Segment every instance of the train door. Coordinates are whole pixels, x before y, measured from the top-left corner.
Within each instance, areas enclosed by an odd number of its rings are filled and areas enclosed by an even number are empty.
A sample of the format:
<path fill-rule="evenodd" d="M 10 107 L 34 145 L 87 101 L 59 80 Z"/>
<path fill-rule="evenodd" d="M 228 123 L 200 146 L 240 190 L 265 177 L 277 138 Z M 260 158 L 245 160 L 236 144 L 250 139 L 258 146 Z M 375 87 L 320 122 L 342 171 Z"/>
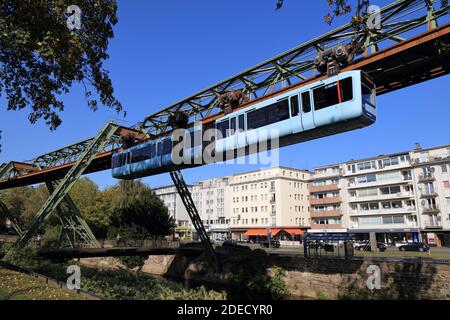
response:
<path fill-rule="evenodd" d="M 236 133 L 237 146 L 239 149 L 244 148 L 245 148 L 247 144 L 246 137 L 247 136 L 246 133 L 245 123 L 246 123 L 245 119 L 245 115 L 244 113 L 237 116 L 237 135 Z"/>
<path fill-rule="evenodd" d="M 162 142 L 161 140 L 157 142 L 157 147 L 156 164 L 158 168 L 162 166 L 162 151 L 163 147 Z"/>
<path fill-rule="evenodd" d="M 299 95 L 295 95 L 295 96 L 290 97 L 290 109 L 291 121 L 290 119 L 291 127 L 291 132 L 294 134 L 303 131 L 303 127 L 302 123 L 300 107 L 299 99 Z"/>
<path fill-rule="evenodd" d="M 304 131 L 314 129 L 315 127 L 314 118 L 314 114 L 312 110 L 311 95 L 309 90 L 305 91 L 300 94 L 301 106 L 301 117 L 302 127 Z"/>
<path fill-rule="evenodd" d="M 199 121 L 195 121 L 194 124 L 193 131 L 191 134 L 191 143 L 192 153 L 191 157 L 193 165 L 194 164 L 201 164 L 203 161 L 203 150 L 202 146 L 203 138 L 203 132 L 202 127 L 203 129 L 202 123 Z"/>
<path fill-rule="evenodd" d="M 235 150 L 237 145 L 237 116 L 233 117 L 232 117 L 228 120 L 230 121 L 229 126 L 230 127 L 229 131 L 229 135 L 226 140 L 226 150 L 228 151 Z"/>

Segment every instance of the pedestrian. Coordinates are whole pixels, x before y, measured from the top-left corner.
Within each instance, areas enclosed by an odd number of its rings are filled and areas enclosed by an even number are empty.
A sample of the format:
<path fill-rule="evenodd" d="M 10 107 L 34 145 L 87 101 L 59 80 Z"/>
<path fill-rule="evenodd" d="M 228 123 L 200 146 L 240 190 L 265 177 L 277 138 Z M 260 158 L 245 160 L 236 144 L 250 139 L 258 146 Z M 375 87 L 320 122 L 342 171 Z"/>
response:
<path fill-rule="evenodd" d="M 38 233 L 36 237 L 35 242 L 36 248 L 37 248 L 39 249 L 41 245 L 41 235 Z"/>
<path fill-rule="evenodd" d="M 123 242 L 123 241 L 119 233 L 117 233 L 116 240 L 116 246 L 119 247 L 121 242 Z"/>

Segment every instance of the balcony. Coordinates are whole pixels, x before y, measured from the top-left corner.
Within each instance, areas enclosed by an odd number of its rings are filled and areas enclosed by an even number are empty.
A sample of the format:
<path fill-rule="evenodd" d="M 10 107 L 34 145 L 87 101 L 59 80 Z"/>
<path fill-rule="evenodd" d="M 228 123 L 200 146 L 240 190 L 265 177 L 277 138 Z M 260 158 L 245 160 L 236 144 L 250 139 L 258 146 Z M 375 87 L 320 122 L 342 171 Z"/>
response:
<path fill-rule="evenodd" d="M 424 208 L 423 209 L 422 213 L 425 214 L 436 213 L 440 213 L 440 210 L 438 206 L 430 206 L 432 207 Z"/>
<path fill-rule="evenodd" d="M 350 210 L 349 213 L 350 215 L 355 216 L 374 215 L 374 214 L 378 215 L 379 214 L 384 215 L 401 214 L 415 212 L 416 208 L 411 206 L 408 207 L 390 208 L 377 209 L 373 210 Z"/>
<path fill-rule="evenodd" d="M 420 197 L 423 198 L 434 198 L 438 196 L 436 192 L 424 192 L 422 193 L 421 193 Z"/>
<path fill-rule="evenodd" d="M 439 221 L 430 222 L 432 221 L 425 221 L 424 224 L 425 229 L 442 229 L 443 227 L 442 222 L 438 220 Z"/>
<path fill-rule="evenodd" d="M 325 197 L 323 198 L 316 199 L 312 198 L 310 200 L 310 205 L 317 205 L 334 204 L 341 203 L 341 201 L 342 201 L 340 197 Z"/>
<path fill-rule="evenodd" d="M 311 214 L 311 218 L 316 218 L 333 217 L 339 217 L 343 215 L 342 211 L 340 210 L 331 210 L 329 211 L 311 211 L 310 216 Z"/>
<path fill-rule="evenodd" d="M 409 198 L 414 197 L 414 193 L 412 192 L 398 192 L 400 193 L 390 194 L 384 194 L 369 196 L 354 196 L 349 198 L 349 202 L 362 202 L 375 201 L 380 200 L 378 201 L 385 200 L 395 199 L 404 198 Z"/>
<path fill-rule="evenodd" d="M 348 189 L 365 188 L 381 186 L 386 185 L 399 184 L 397 185 L 410 183 L 410 180 L 408 180 L 408 177 L 397 177 L 399 178 L 395 178 L 386 180 L 379 180 L 367 182 L 356 182 L 348 183 Z"/>
<path fill-rule="evenodd" d="M 314 193 L 331 191 L 335 191 L 339 190 L 339 186 L 336 184 L 327 185 L 319 186 L 314 186 L 311 184 L 310 183 L 309 188 L 310 193 Z"/>
<path fill-rule="evenodd" d="M 430 173 L 426 173 L 428 174 L 420 174 L 419 177 L 419 183 L 424 182 L 434 181 L 435 179 L 434 174 Z"/>

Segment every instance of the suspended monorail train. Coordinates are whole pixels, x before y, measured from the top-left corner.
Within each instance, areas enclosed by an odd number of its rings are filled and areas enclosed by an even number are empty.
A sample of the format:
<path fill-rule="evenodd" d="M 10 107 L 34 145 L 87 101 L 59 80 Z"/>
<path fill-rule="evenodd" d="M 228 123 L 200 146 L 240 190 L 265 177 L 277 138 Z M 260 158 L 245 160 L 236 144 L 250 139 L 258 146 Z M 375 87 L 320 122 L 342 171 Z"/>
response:
<path fill-rule="evenodd" d="M 369 126 L 376 121 L 376 85 L 364 71 L 356 70 L 342 73 L 304 86 L 288 88 L 267 98 L 250 102 L 221 118 L 213 117 L 203 119 L 201 123 L 187 129 L 192 141 L 191 145 L 183 150 L 183 158 L 192 160 L 181 163 L 175 160 L 175 145 L 179 140 L 168 134 L 142 143 L 112 155 L 112 174 L 115 179 L 133 179 L 205 164 L 201 159 L 206 147 L 211 145 L 211 141 L 203 141 L 204 139 L 193 139 L 209 129 L 215 128 L 218 134 L 213 143 L 213 154 L 236 154 L 236 150 L 245 150 L 245 154 L 251 154 L 252 146 L 267 142 L 269 138 L 278 138 L 280 147 Z M 271 134 L 257 134 L 261 132 L 271 132 Z M 219 162 L 226 159 L 219 157 Z"/>

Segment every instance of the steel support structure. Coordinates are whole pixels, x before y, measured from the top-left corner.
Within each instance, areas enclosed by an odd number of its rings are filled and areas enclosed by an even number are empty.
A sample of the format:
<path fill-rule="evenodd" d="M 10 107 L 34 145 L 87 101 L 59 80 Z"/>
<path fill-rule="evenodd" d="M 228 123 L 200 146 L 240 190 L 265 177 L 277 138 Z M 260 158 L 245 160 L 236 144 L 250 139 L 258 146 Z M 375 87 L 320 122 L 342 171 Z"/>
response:
<path fill-rule="evenodd" d="M 213 247 L 208 236 L 192 197 L 190 192 L 180 171 L 177 170 L 169 173 L 180 197 L 185 207 L 192 222 L 197 233 L 198 238 L 200 239 L 204 247 L 206 252 L 212 263 L 216 266 L 218 266 L 218 261 Z"/>
<path fill-rule="evenodd" d="M 30 240 L 40 227 L 56 209 L 82 174 L 86 169 L 97 154 L 106 147 L 117 130 L 120 127 L 112 122 L 108 122 L 100 131 L 97 136 L 90 140 L 89 144 L 80 156 L 77 162 L 69 171 L 64 178 L 58 183 L 49 197 L 37 213 L 22 236 L 17 240 L 16 245 L 20 247 L 25 245 Z"/>
<path fill-rule="evenodd" d="M 101 248 L 95 236 L 86 222 L 82 217 L 80 212 L 75 204 L 69 194 L 66 194 L 64 198 L 56 210 L 61 227 L 60 244 L 62 243 L 63 238 L 65 238 L 70 246 L 70 247 L 74 248 L 82 246 L 86 246 L 94 248 Z M 60 181 L 45 182 L 50 194 L 53 193 L 56 186 L 62 182 Z"/>

